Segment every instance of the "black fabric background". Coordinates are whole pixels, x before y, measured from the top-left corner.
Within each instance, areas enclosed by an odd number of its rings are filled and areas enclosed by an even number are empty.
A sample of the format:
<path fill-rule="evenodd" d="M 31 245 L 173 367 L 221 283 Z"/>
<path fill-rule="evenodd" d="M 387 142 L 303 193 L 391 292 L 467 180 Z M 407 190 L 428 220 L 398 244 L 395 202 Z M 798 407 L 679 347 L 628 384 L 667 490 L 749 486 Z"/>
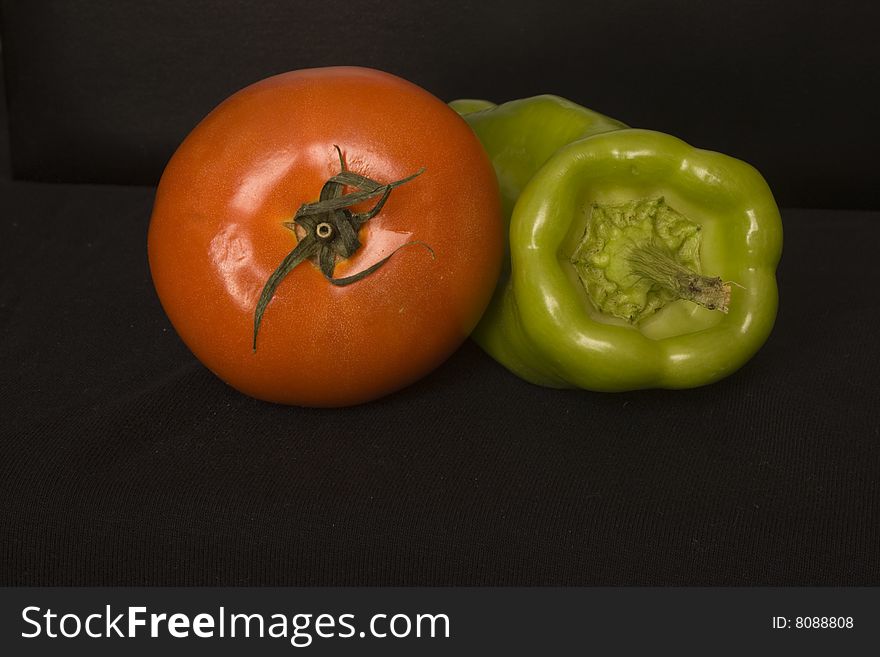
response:
<path fill-rule="evenodd" d="M 0 584 L 311 584 L 880 585 L 880 440 L 877 266 L 880 220 L 874 153 L 880 141 L 873 98 L 878 48 L 871 34 L 879 11 L 867 2 L 762 4 L 626 3 L 512 8 L 497 16 L 491 4 L 423 5 L 418 16 L 402 5 L 367 14 L 363 4 L 266 3 L 257 15 L 230 1 L 211 13 L 200 3 L 3 3 L 3 33 L 16 180 L 0 180 Z M 150 185 L 176 142 L 221 97 L 247 83 L 283 69 L 342 62 L 375 65 L 405 75 L 444 97 L 485 95 L 497 100 L 550 90 L 637 124 L 669 130 L 696 143 L 745 157 L 764 170 L 784 204 L 785 252 L 779 271 L 781 302 L 777 326 L 766 346 L 743 370 L 716 385 L 694 390 L 602 394 L 542 389 L 518 380 L 468 342 L 437 372 L 402 392 L 360 407 L 330 411 L 278 407 L 243 397 L 206 372 L 177 339 L 154 296 L 146 260 L 145 238 L 154 189 Z"/>
<path fill-rule="evenodd" d="M 599 0 L 421 0 L 417 2 L 374 0 L 185 0 L 2 1 L 15 170 L 20 178 L 47 180 L 154 184 L 172 151 L 198 120 L 233 91 L 274 73 L 313 66 L 352 64 L 376 67 L 414 81 L 444 100 L 471 96 L 501 101 L 544 93 L 559 94 L 632 125 L 669 132 L 699 146 L 728 153 L 754 164 L 768 179 L 782 206 L 880 208 L 873 145 L 880 143 L 876 88 L 880 87 L 880 53 L 876 37 L 880 5 L 870 0 L 773 0 L 699 1 Z"/>

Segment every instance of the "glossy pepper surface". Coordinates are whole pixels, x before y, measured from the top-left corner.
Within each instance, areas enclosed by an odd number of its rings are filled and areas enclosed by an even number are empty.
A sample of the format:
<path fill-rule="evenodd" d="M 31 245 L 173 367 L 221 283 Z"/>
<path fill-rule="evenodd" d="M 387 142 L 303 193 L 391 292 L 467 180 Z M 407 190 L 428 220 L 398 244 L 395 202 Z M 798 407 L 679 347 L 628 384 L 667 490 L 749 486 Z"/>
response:
<path fill-rule="evenodd" d="M 492 356 L 520 377 L 539 385 L 615 391 L 654 387 L 687 388 L 715 382 L 743 366 L 767 339 L 775 319 L 778 299 L 775 272 L 782 248 L 781 218 L 767 183 L 751 165 L 718 153 L 697 149 L 674 137 L 649 130 L 626 129 L 619 123 L 550 96 L 499 105 L 452 102 L 476 132 L 495 165 L 509 222 L 509 262 L 491 304 L 472 337 Z M 540 108 L 557 107 L 542 115 Z"/>

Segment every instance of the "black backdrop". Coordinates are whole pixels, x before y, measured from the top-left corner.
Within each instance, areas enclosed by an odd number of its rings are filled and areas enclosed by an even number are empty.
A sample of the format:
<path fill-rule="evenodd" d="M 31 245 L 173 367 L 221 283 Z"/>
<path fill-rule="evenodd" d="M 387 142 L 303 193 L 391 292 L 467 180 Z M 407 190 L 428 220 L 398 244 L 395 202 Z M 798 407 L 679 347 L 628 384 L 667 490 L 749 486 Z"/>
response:
<path fill-rule="evenodd" d="M 273 73 L 313 66 L 356 64 L 384 69 L 416 82 L 444 100 L 471 96 L 500 101 L 547 92 L 564 96 L 635 126 L 668 131 L 700 147 L 724 151 L 754 164 L 765 174 L 783 206 L 877 208 L 880 202 L 874 154 L 880 139 L 876 91 L 880 84 L 880 49 L 875 45 L 880 6 L 870 1 L 737 0 L 729 2 L 670 0 L 445 1 L 267 0 L 262 2 L 190 0 L 60 2 L 2 2 L 15 169 L 21 178 L 154 184 L 175 146 L 205 113 L 233 91 Z"/>
<path fill-rule="evenodd" d="M 0 2 L 14 180 L 0 180 L 0 376 L 0 584 L 880 584 L 880 433 L 875 250 L 880 238 L 876 166 L 879 9 L 868 0 L 836 2 L 448 2 Z M 786 245 L 780 270 L 781 314 L 768 344 L 747 367 L 723 382 L 693 391 L 645 391 L 611 395 L 537 388 L 514 378 L 468 341 L 440 370 L 409 389 L 372 404 L 330 412 L 268 405 L 237 395 L 200 366 L 176 338 L 153 293 L 146 261 L 145 236 L 155 182 L 175 143 L 218 101 L 243 85 L 285 69 L 342 63 L 376 66 L 414 80 L 444 99 L 473 96 L 499 101 L 546 91 L 566 96 L 637 126 L 658 128 L 750 161 L 765 173 L 785 210 Z"/>

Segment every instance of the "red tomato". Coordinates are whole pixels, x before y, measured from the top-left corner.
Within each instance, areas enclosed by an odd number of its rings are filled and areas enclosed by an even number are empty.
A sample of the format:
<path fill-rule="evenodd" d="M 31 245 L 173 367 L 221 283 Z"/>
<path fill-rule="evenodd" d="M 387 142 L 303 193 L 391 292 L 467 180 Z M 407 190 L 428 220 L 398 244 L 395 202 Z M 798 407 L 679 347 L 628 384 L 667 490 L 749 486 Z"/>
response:
<path fill-rule="evenodd" d="M 158 295 L 177 333 L 197 357 L 220 378 L 246 394 L 269 401 L 308 406 L 344 406 L 375 399 L 419 379 L 444 361 L 469 334 L 487 305 L 499 273 L 503 244 L 498 188 L 492 166 L 473 132 L 455 112 L 425 90 L 389 74 L 362 68 L 338 67 L 297 71 L 272 77 L 240 90 L 212 111 L 181 144 L 166 168 L 157 191 L 148 240 L 150 266 Z M 326 181 L 341 172 L 337 144 L 348 171 L 384 185 L 425 171 L 391 190 L 380 212 L 362 224 L 356 234 L 361 246 L 350 257 L 337 259 L 333 275 L 336 279 L 357 274 L 391 255 L 381 267 L 349 286 L 332 285 L 318 267 L 317 258 L 303 261 L 281 280 L 265 308 L 254 350 L 255 310 L 268 279 L 307 232 L 288 224 L 304 204 L 316 202 Z M 352 213 L 369 211 L 381 199 L 376 195 L 349 208 Z M 350 184 L 338 193 L 351 194 L 362 190 Z M 394 251 L 408 242 L 423 242 Z"/>

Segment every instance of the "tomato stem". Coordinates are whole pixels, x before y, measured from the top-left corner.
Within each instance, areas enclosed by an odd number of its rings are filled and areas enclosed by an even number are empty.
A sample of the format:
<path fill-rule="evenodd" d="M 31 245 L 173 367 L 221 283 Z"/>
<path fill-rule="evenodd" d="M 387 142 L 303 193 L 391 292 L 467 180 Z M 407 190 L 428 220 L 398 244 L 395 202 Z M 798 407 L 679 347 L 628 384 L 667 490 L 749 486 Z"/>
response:
<path fill-rule="evenodd" d="M 336 260 L 350 258 L 361 246 L 358 236 L 359 228 L 381 211 L 394 188 L 409 182 L 424 172 L 424 168 L 402 179 L 384 184 L 346 169 L 341 149 L 334 145 L 339 158 L 340 172 L 326 181 L 322 187 L 318 201 L 304 204 L 298 209 L 293 219 L 283 223 L 295 234 L 298 227 L 304 234 L 266 281 L 256 304 L 254 319 L 252 349 L 256 352 L 257 338 L 264 314 L 279 285 L 293 269 L 309 258 L 314 262 L 330 284 L 337 286 L 346 286 L 361 280 L 381 267 L 401 248 L 415 244 L 425 246 L 434 258 L 434 253 L 430 246 L 420 241 L 409 242 L 397 248 L 389 255 L 364 270 L 347 277 L 334 278 Z M 370 210 L 355 214 L 350 208 L 359 203 L 376 197 L 380 198 Z M 360 191 L 345 193 L 345 187 L 353 187 Z"/>

